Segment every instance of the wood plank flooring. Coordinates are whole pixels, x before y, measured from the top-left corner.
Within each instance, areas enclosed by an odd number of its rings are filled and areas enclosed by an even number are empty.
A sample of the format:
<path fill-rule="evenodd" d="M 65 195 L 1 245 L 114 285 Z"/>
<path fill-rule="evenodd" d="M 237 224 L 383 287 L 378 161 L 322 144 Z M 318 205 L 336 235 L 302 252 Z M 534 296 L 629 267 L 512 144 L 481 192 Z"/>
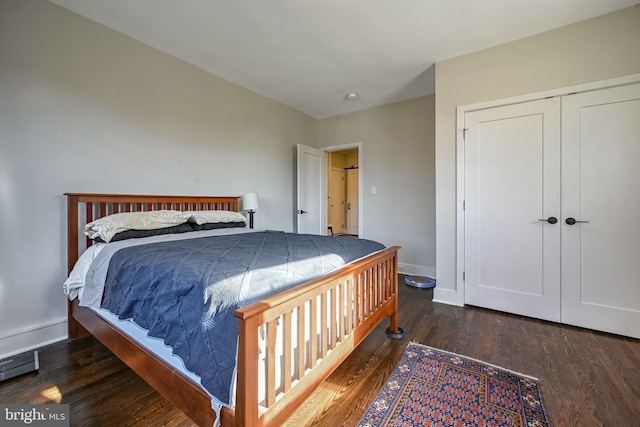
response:
<path fill-rule="evenodd" d="M 400 285 L 400 317 L 406 336 L 403 340 L 389 340 L 384 333 L 388 323 L 381 324 L 290 418 L 288 426 L 354 426 L 400 358 L 407 343 L 413 341 L 481 360 L 539 378 L 548 416 L 554 426 L 640 426 L 640 341 L 636 340 L 473 307 L 460 308 L 431 302 L 432 291 Z M 70 403 L 71 426 L 193 426 L 190 420 L 159 395 L 93 338 L 70 342 L 61 342 L 40 349 L 40 371 L 0 383 L 0 403 Z"/>

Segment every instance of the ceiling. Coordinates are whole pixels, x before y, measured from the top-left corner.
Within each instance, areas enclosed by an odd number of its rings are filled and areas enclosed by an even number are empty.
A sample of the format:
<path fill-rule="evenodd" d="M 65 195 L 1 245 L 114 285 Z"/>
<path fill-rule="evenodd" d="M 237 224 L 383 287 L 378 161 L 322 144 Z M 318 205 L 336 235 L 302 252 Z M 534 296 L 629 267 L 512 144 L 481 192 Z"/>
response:
<path fill-rule="evenodd" d="M 57 4 L 209 72 L 319 119 L 434 93 L 435 85 L 435 62 L 521 38 L 632 6 L 636 0 L 268 0 L 49 0 Z M 352 101 L 344 99 L 351 91 L 359 95 Z"/>

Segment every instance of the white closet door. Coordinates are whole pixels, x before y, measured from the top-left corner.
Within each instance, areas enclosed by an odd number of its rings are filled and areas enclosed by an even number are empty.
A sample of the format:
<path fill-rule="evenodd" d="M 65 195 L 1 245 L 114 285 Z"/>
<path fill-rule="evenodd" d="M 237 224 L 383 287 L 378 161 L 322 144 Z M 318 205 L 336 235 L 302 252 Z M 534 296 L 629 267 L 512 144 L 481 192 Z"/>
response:
<path fill-rule="evenodd" d="M 555 321 L 560 321 L 560 104 L 558 97 L 472 112 L 465 114 L 465 227 L 465 303 L 503 311 Z M 553 224 L 541 220 L 556 216 L 558 223 Z"/>
<path fill-rule="evenodd" d="M 636 84 L 563 97 L 562 212 L 562 322 L 579 326 L 640 338 L 640 84 Z M 569 225 L 565 222 L 568 217 L 589 222 Z"/>

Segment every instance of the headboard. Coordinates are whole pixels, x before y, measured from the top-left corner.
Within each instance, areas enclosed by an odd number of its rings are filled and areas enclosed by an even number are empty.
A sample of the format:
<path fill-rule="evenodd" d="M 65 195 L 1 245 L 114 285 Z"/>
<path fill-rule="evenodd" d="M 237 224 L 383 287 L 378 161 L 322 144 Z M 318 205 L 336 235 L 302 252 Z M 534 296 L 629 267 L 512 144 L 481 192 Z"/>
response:
<path fill-rule="evenodd" d="M 238 212 L 240 196 L 183 196 L 149 195 L 101 194 L 77 193 L 66 193 L 68 205 L 68 273 L 70 273 L 78 259 L 82 245 L 79 239 L 81 231 L 85 224 L 110 214 L 125 212 L 151 211 L 164 209 L 184 211 L 193 210 L 225 210 Z M 86 242 L 87 247 L 92 243 L 87 237 Z"/>

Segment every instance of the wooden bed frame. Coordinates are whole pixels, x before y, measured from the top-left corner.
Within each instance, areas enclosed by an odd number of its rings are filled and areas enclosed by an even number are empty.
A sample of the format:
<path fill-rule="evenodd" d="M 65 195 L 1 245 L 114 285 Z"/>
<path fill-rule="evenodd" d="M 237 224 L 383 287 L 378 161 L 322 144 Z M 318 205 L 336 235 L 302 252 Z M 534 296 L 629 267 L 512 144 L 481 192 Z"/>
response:
<path fill-rule="evenodd" d="M 397 255 L 399 247 L 394 246 L 343 267 L 329 274 L 240 309 L 233 314 L 240 321 L 235 409 L 222 408 L 220 421 L 223 426 L 273 426 L 283 424 L 295 410 L 313 391 L 386 316 L 390 318 L 389 336 L 400 339 L 404 332 L 398 327 L 397 294 L 398 286 Z M 209 395 L 199 386 L 89 309 L 79 306 L 77 299 L 68 303 L 68 335 L 70 340 L 93 335 L 155 389 L 200 426 L 212 426 L 216 417 Z M 64 193 L 68 199 L 68 268 L 70 272 L 83 249 L 92 242 L 81 238 L 84 224 L 112 213 L 166 209 L 185 210 L 238 210 L 239 197 L 209 197 Z M 260 351 L 266 352 L 264 383 L 265 399 L 260 406 L 258 400 L 258 360 Z M 275 353 L 277 324 L 282 328 L 284 355 L 277 357 Z M 289 374 L 280 374 L 281 384 L 276 388 L 276 362 L 289 367 Z M 293 346 L 290 338 L 294 330 L 300 342 L 305 342 L 304 331 L 308 331 L 307 345 Z M 266 348 L 259 349 L 258 339 L 259 331 L 266 331 Z M 293 359 L 307 361 L 303 364 L 292 365 Z"/>

